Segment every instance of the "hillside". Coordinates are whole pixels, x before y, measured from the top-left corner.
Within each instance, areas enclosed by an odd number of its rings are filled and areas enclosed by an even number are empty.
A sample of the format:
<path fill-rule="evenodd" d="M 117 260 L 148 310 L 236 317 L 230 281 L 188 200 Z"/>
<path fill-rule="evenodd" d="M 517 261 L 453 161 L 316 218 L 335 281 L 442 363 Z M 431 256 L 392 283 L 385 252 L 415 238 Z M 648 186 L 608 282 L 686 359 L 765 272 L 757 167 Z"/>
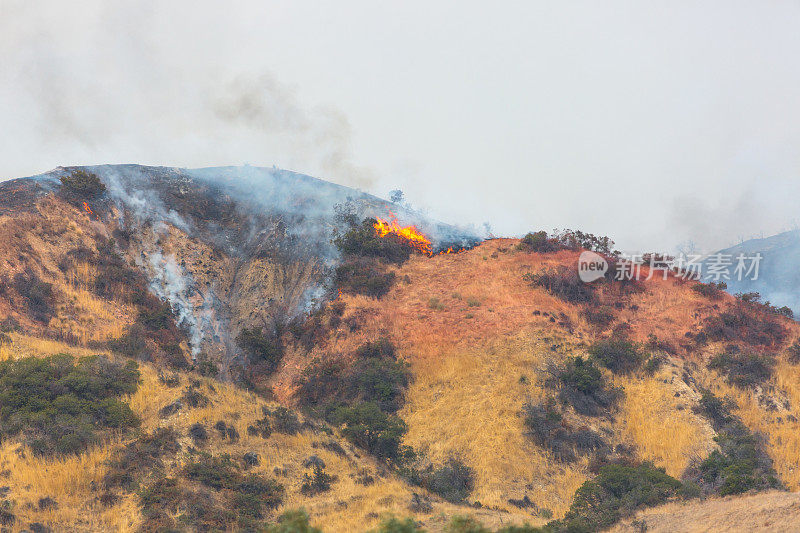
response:
<path fill-rule="evenodd" d="M 254 208 L 221 178 L 237 169 L 187 170 L 90 167 L 104 185 L 82 191 L 56 180 L 77 170 L 63 168 L 43 177 L 0 184 L 3 284 L 0 293 L 0 417 L 0 521 L 14 531 L 42 526 L 61 531 L 123 531 L 263 529 L 287 511 L 304 507 L 312 524 L 326 531 L 369 531 L 393 514 L 430 531 L 454 531 L 453 516 L 469 516 L 495 531 L 512 524 L 538 526 L 563 518 L 590 531 L 639 513 L 655 526 L 727 496 L 708 516 L 737 503 L 748 491 L 800 490 L 796 459 L 800 450 L 800 355 L 798 325 L 770 308 L 670 274 L 628 284 L 605 278 L 589 286 L 575 279 L 580 245 L 497 238 L 477 244 L 473 236 L 430 221 L 413 230 L 430 237 L 432 249 L 421 249 L 399 230 L 383 234 L 372 218 L 388 208 L 382 201 L 296 175 L 258 174 L 272 184 L 269 203 Z M 648 499 L 603 510 L 580 508 L 581 495 L 616 479 L 645 484 Z M 785 509 L 784 491 L 758 505 Z M 334 206 L 359 199 L 343 220 Z M 414 215 L 397 209 L 398 219 L 415 223 Z M 63 352 L 77 357 L 74 364 L 54 356 Z M 550 523 L 550 532 L 570 524 Z"/>

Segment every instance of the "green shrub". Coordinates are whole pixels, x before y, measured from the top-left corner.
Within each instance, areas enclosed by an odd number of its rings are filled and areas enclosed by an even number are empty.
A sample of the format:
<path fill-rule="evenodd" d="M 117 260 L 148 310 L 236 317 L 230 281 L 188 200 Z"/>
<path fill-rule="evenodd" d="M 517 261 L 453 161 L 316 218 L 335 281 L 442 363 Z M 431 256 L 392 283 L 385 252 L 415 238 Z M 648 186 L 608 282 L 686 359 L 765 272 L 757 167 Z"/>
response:
<path fill-rule="evenodd" d="M 344 260 L 342 264 L 337 267 L 335 274 L 335 284 L 342 290 L 348 293 L 362 295 L 379 298 L 388 293 L 395 281 L 396 273 L 387 271 L 386 266 L 375 258 L 349 257 Z"/>
<path fill-rule="evenodd" d="M 595 297 L 590 285 L 580 280 L 576 271 L 560 265 L 557 269 L 546 269 L 536 274 L 530 273 L 524 275 L 523 278 L 533 286 L 542 287 L 551 294 L 565 301 L 572 303 L 586 303 L 591 302 Z"/>
<path fill-rule="evenodd" d="M 730 411 L 733 405 L 732 400 L 722 400 L 707 390 L 702 390 L 701 398 L 698 405 L 694 410 L 696 413 L 701 415 L 711 421 L 715 429 L 719 429 L 736 420 L 734 416 L 731 415 Z"/>
<path fill-rule="evenodd" d="M 714 439 L 720 446 L 720 450 L 715 450 L 699 465 L 700 479 L 706 486 L 711 488 L 720 495 L 740 494 L 752 490 L 765 490 L 782 487 L 772 466 L 772 462 L 763 451 L 763 443 L 740 423 L 720 432 Z"/>
<path fill-rule="evenodd" d="M 334 243 L 344 256 L 376 257 L 390 263 L 401 264 L 408 260 L 414 249 L 405 238 L 393 234 L 389 234 L 383 237 L 378 236 L 375 227 L 377 220 L 373 218 L 369 218 L 362 221 L 360 225 L 352 227 L 346 234 L 334 239 Z"/>
<path fill-rule="evenodd" d="M 563 250 L 571 250 L 576 251 L 582 249 L 588 250 L 607 255 L 614 255 L 619 253 L 613 250 L 615 243 L 608 237 L 595 235 L 577 230 L 566 229 L 561 231 L 555 230 L 551 236 L 545 231 L 532 232 L 525 235 L 517 246 L 521 251 L 545 253 Z"/>
<path fill-rule="evenodd" d="M 204 485 L 217 490 L 225 488 L 231 489 L 235 483 L 239 478 L 238 467 L 229 455 L 213 456 L 209 454 L 203 453 L 197 458 L 187 464 L 184 468 L 184 475 L 189 479 L 198 481 Z"/>
<path fill-rule="evenodd" d="M 145 521 L 144 530 L 172 530 L 211 531 L 252 530 L 260 529 L 258 521 L 264 518 L 265 512 L 276 508 L 282 503 L 284 488 L 276 482 L 256 474 L 243 474 L 237 464 L 227 455 L 216 457 L 202 453 L 187 464 L 181 472 L 185 479 L 171 478 L 162 478 L 140 492 L 140 500 Z M 177 520 L 186 527 L 178 527 L 168 513 L 174 513 L 179 509 L 183 510 Z"/>
<path fill-rule="evenodd" d="M 559 397 L 563 402 L 571 405 L 578 413 L 591 416 L 597 416 L 613 406 L 617 401 L 622 393 L 618 390 L 607 386 L 601 371 L 594 364 L 591 359 L 584 359 L 580 357 L 574 357 L 568 359 L 563 369 L 558 372 L 557 377 L 560 384 Z"/>
<path fill-rule="evenodd" d="M 800 339 L 797 339 L 787 350 L 787 358 L 790 363 L 795 364 L 800 363 Z"/>
<path fill-rule="evenodd" d="M 658 355 L 651 355 L 643 365 L 643 371 L 648 375 L 653 375 L 663 366 L 664 362 L 664 358 Z"/>
<path fill-rule="evenodd" d="M 612 464 L 601 467 L 597 477 L 584 483 L 576 492 L 569 510 L 562 520 L 549 523 L 545 530 L 572 532 L 584 531 L 588 532 L 606 529 L 622 518 L 632 515 L 639 509 L 658 505 L 682 494 L 682 483 L 666 474 L 663 469 L 655 468 L 651 463 L 643 463 L 635 466 Z"/>
<path fill-rule="evenodd" d="M 317 410 L 328 405 L 348 404 L 358 402 L 376 402 L 382 410 L 392 413 L 396 412 L 402 404 L 403 394 L 410 381 L 410 372 L 407 363 L 397 360 L 394 346 L 385 337 L 376 341 L 367 343 L 358 348 L 355 353 L 356 360 L 349 366 L 338 360 L 330 360 L 318 361 L 309 367 L 301 378 L 296 396 L 303 405 Z"/>
<path fill-rule="evenodd" d="M 766 313 L 759 306 L 744 302 L 739 302 L 738 304 L 718 314 L 707 318 L 700 333 L 696 337 L 699 342 L 714 341 L 740 341 L 755 346 L 776 346 L 783 342 L 787 334 L 787 330 L 774 314 Z"/>
<path fill-rule="evenodd" d="M 421 473 L 420 478 L 420 485 L 430 491 L 438 495 L 448 502 L 455 503 L 463 502 L 467 498 L 474 488 L 475 476 L 473 470 L 457 459 L 451 457 L 443 466 Z"/>
<path fill-rule="evenodd" d="M 135 359 L 146 360 L 149 354 L 146 338 L 146 334 L 144 328 L 138 324 L 134 324 L 119 338 L 107 340 L 106 347 L 110 350 L 119 354 Z"/>
<path fill-rule="evenodd" d="M 330 490 L 331 484 L 336 480 L 336 476 L 333 476 L 326 473 L 323 466 L 319 464 L 313 465 L 311 474 L 305 473 L 301 488 L 301 493 L 307 496 L 313 496 Z"/>
<path fill-rule="evenodd" d="M 378 458 L 397 462 L 402 459 L 401 454 L 401 440 L 407 429 L 405 422 L 397 416 L 386 413 L 380 409 L 379 405 L 373 402 L 363 402 L 350 407 L 343 406 L 338 408 L 331 414 L 330 419 L 335 424 L 343 426 L 342 435 L 356 445 L 367 450 Z"/>
<path fill-rule="evenodd" d="M 347 395 L 358 400 L 377 403 L 382 410 L 392 413 L 396 412 L 402 405 L 404 391 L 409 384 L 410 374 L 407 363 L 384 359 L 378 359 L 370 358 L 357 361 L 349 373 L 349 378 L 346 384 L 349 390 Z"/>
<path fill-rule="evenodd" d="M 300 509 L 298 510 L 290 510 L 283 513 L 279 518 L 277 524 L 271 526 L 267 529 L 267 533 L 322 533 L 322 530 L 309 525 L 309 517 L 305 510 Z"/>
<path fill-rule="evenodd" d="M 425 530 L 418 526 L 416 522 L 411 518 L 407 518 L 402 520 L 395 517 L 391 517 L 384 520 L 374 532 L 375 533 L 425 533 Z"/>
<path fill-rule="evenodd" d="M 709 283 L 700 283 L 694 284 L 691 288 L 692 290 L 705 297 L 715 300 L 719 299 L 727 288 L 727 284 L 722 281 L 717 283 L 713 282 Z"/>
<path fill-rule="evenodd" d="M 726 375 L 726 381 L 731 384 L 743 388 L 752 387 L 763 383 L 771 378 L 775 364 L 774 358 L 770 356 L 730 350 L 712 357 L 708 366 L 711 369 L 717 370 Z"/>
<path fill-rule="evenodd" d="M 296 414 L 289 409 L 282 406 L 279 406 L 271 411 L 265 407 L 263 411 L 266 418 L 268 416 L 270 420 L 269 427 L 276 432 L 285 434 L 294 435 L 300 430 L 301 426 L 300 422 Z"/>
<path fill-rule="evenodd" d="M 624 338 L 614 337 L 602 339 L 595 342 L 589 347 L 588 352 L 592 358 L 616 374 L 627 374 L 638 368 L 641 364 L 644 358 L 640 351 L 640 347 L 636 344 Z"/>
<path fill-rule="evenodd" d="M 233 507 L 241 514 L 254 518 L 262 518 L 264 509 L 276 509 L 282 502 L 284 490 L 279 483 L 256 474 L 249 474 L 240 477 L 232 488 L 233 492 Z"/>
<path fill-rule="evenodd" d="M 385 337 L 381 337 L 375 341 L 369 341 L 357 348 L 354 355 L 359 359 L 396 359 L 396 349 L 393 343 Z"/>
<path fill-rule="evenodd" d="M 149 514 L 155 511 L 162 511 L 175 512 L 180 502 L 181 494 L 177 479 L 168 477 L 164 477 L 157 480 L 152 484 L 139 492 L 139 499 L 145 514 Z"/>
<path fill-rule="evenodd" d="M 72 171 L 69 175 L 62 176 L 60 180 L 63 187 L 72 194 L 85 199 L 91 199 L 101 196 L 106 190 L 105 186 L 95 174 L 80 169 Z"/>
<path fill-rule="evenodd" d="M 243 328 L 236 338 L 237 345 L 247 356 L 251 364 L 257 365 L 267 372 L 274 372 L 277 368 L 283 356 L 283 349 L 278 339 L 273 335 L 267 335 L 260 326 L 251 328 Z"/>
<path fill-rule="evenodd" d="M 765 450 L 763 440 L 760 436 L 752 434 L 748 428 L 730 412 L 733 402 L 721 400 L 705 389 L 696 412 L 708 418 L 717 433 L 714 439 L 719 444 L 719 449 L 714 451 L 698 465 L 690 469 L 687 477 L 700 483 L 705 493 L 716 493 L 722 495 L 738 494 L 752 490 L 764 490 L 781 487 L 771 459 Z"/>
<path fill-rule="evenodd" d="M 452 517 L 450 521 L 444 529 L 444 533 L 491 533 L 491 531 L 473 517 L 457 515 Z"/>
<path fill-rule="evenodd" d="M 529 232 L 522 238 L 517 246 L 517 249 L 527 252 L 546 253 L 558 251 L 563 248 L 556 238 L 549 238 L 546 231 L 538 231 L 536 232 Z"/>
<path fill-rule="evenodd" d="M 112 362 L 101 356 L 88 357 L 77 360 L 65 353 L 42 358 L 30 357 L 0 362 L 0 437 L 8 437 L 22 433 L 36 454 L 76 453 L 99 440 L 103 429 L 135 427 L 140 422 L 128 405 L 120 401 L 117 397 L 135 392 L 139 381 L 139 372 L 136 363 L 130 361 L 123 365 Z"/>

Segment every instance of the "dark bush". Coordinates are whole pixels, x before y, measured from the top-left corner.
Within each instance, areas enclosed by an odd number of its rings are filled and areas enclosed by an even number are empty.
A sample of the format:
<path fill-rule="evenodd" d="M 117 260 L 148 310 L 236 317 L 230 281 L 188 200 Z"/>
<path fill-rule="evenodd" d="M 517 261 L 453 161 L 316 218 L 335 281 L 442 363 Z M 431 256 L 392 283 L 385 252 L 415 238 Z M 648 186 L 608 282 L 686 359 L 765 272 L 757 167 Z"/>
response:
<path fill-rule="evenodd" d="M 730 411 L 734 404 L 731 400 L 722 400 L 707 390 L 703 390 L 698 406 L 693 410 L 698 414 L 702 415 L 712 422 L 713 427 L 718 430 L 735 421 L 735 417 L 731 415 Z"/>
<path fill-rule="evenodd" d="M 139 381 L 139 373 L 136 363 L 130 361 L 124 365 L 114 363 L 98 355 L 77 360 L 65 353 L 42 358 L 30 357 L 0 362 L 0 437 L 8 437 L 22 433 L 36 454 L 75 453 L 100 440 L 102 429 L 126 428 L 138 425 L 139 421 L 127 404 L 120 401 L 117 397 L 135 392 Z"/>
<path fill-rule="evenodd" d="M 793 364 L 797 364 L 800 363 L 800 339 L 798 339 L 787 349 L 788 361 Z"/>
<path fill-rule="evenodd" d="M 377 219 L 369 218 L 362 221 L 361 225 L 354 227 L 342 236 L 335 239 L 334 243 L 343 255 L 348 256 L 375 257 L 391 263 L 400 264 L 408 260 L 414 250 L 407 240 L 395 234 L 389 234 L 383 237 L 378 236 L 375 226 Z"/>
<path fill-rule="evenodd" d="M 568 424 L 558 410 L 554 401 L 552 399 L 542 404 L 535 404 L 527 403 L 524 407 L 524 421 L 529 437 L 538 445 L 551 451 L 557 460 L 564 462 L 571 462 L 577 459 L 576 452 L 587 453 L 608 447 L 606 443 L 599 434 L 588 428 L 575 429 Z"/>
<path fill-rule="evenodd" d="M 131 291 L 130 303 L 136 306 L 138 313 L 136 322 L 130 326 L 125 334 L 117 339 L 113 339 L 107 342 L 108 348 L 124 355 L 143 360 L 151 360 L 156 356 L 163 358 L 163 362 L 174 368 L 185 370 L 189 368 L 189 364 L 179 344 L 186 340 L 186 334 L 176 326 L 176 318 L 169 304 L 160 300 L 147 290 L 146 280 L 137 275 L 130 285 L 125 287 Z"/>
<path fill-rule="evenodd" d="M 166 477 L 157 479 L 154 483 L 142 490 L 139 494 L 139 498 L 143 508 L 143 513 L 148 514 L 160 511 L 175 512 L 180 502 L 181 494 L 177 479 Z"/>
<path fill-rule="evenodd" d="M 615 321 L 616 315 L 610 307 L 606 306 L 600 306 L 598 307 L 589 307 L 583 310 L 582 314 L 588 323 L 601 329 L 606 329 Z"/>
<path fill-rule="evenodd" d="M 247 355 L 250 362 L 261 366 L 268 372 L 272 372 L 276 370 L 283 356 L 283 349 L 279 341 L 275 335 L 269 335 L 265 333 L 261 327 L 243 328 L 236 338 L 236 343 Z"/>
<path fill-rule="evenodd" d="M 337 267 L 335 275 L 335 284 L 343 291 L 353 294 L 360 294 L 376 298 L 380 298 L 388 293 L 395 281 L 395 273 L 387 271 L 386 267 L 381 262 L 371 258 L 355 257 L 349 257 L 344 260 L 342 264 Z"/>
<path fill-rule="evenodd" d="M 34 274 L 17 273 L 14 277 L 13 284 L 15 289 L 24 299 L 27 310 L 33 320 L 47 324 L 52 317 L 55 316 L 55 300 L 52 288 L 52 284 L 43 282 Z"/>
<path fill-rule="evenodd" d="M 754 346 L 776 346 L 786 338 L 787 330 L 774 314 L 764 312 L 756 305 L 741 302 L 736 305 L 718 314 L 707 318 L 703 327 L 697 338 L 698 342 L 713 341 L 741 341 Z"/>
<path fill-rule="evenodd" d="M 310 518 L 304 509 L 298 510 L 290 510 L 283 513 L 278 519 L 278 523 L 271 526 L 267 529 L 267 533 L 322 533 L 322 530 L 309 525 Z"/>
<path fill-rule="evenodd" d="M 555 230 L 553 234 L 549 235 L 545 231 L 531 232 L 521 239 L 518 248 L 524 251 L 544 253 L 562 250 L 571 250 L 575 251 L 583 249 L 606 255 L 614 255 L 619 253 L 613 250 L 614 242 L 608 237 L 595 235 L 577 230 L 566 229 L 561 231 Z"/>
<path fill-rule="evenodd" d="M 205 407 L 209 405 L 210 401 L 207 396 L 206 396 L 195 388 L 190 386 L 185 389 L 181 397 L 182 403 L 192 408 Z"/>
<path fill-rule="evenodd" d="M 250 474 L 240 478 L 232 488 L 235 493 L 233 499 L 233 506 L 241 513 L 254 518 L 263 518 L 263 509 L 276 509 L 282 502 L 284 490 L 282 486 L 276 482 L 265 478 L 256 474 Z"/>
<path fill-rule="evenodd" d="M 184 475 L 189 479 L 198 481 L 204 485 L 217 490 L 225 488 L 231 489 L 239 478 L 238 466 L 228 455 L 214 456 L 203 453 L 184 467 Z"/>
<path fill-rule="evenodd" d="M 546 269 L 537 274 L 528 273 L 522 277 L 533 286 L 543 288 L 553 295 L 565 301 L 572 303 L 584 303 L 591 302 L 594 298 L 594 294 L 589 284 L 582 282 L 578 276 L 577 272 L 564 266 L 561 266 L 556 269 Z"/>
<path fill-rule="evenodd" d="M 425 530 L 418 526 L 414 519 L 408 518 L 402 520 L 395 517 L 390 517 L 383 520 L 377 528 L 376 533 L 425 533 Z"/>
<path fill-rule="evenodd" d="M 701 295 L 713 300 L 718 300 L 724 293 L 725 289 L 727 289 L 727 284 L 722 281 L 717 283 L 713 282 L 707 283 L 697 283 L 692 285 L 691 289 Z"/>
<path fill-rule="evenodd" d="M 665 361 L 663 357 L 659 355 L 651 355 L 643 365 L 643 371 L 648 375 L 652 375 L 656 373 L 663 365 Z"/>
<path fill-rule="evenodd" d="M 16 521 L 16 517 L 10 510 L 10 503 L 6 500 L 0 500 L 0 525 L 5 526 L 13 526 Z"/>
<path fill-rule="evenodd" d="M 383 412 L 375 402 L 364 402 L 351 407 L 342 406 L 338 408 L 331 414 L 330 419 L 333 423 L 342 426 L 342 435 L 354 444 L 367 450 L 378 458 L 393 461 L 400 461 L 402 452 L 401 441 L 407 430 L 405 422 L 397 416 Z"/>
<path fill-rule="evenodd" d="M 407 363 L 396 360 L 396 351 L 392 343 L 385 338 L 364 344 L 355 351 L 355 361 L 349 366 L 338 360 L 319 361 L 309 367 L 301 378 L 296 396 L 303 405 L 318 410 L 332 404 L 334 405 L 358 402 L 376 402 L 382 410 L 392 413 L 396 412 L 402 404 L 404 391 L 410 382 L 410 373 Z"/>
<path fill-rule="evenodd" d="M 742 388 L 752 387 L 763 383 L 771 378 L 775 364 L 774 357 L 730 349 L 726 352 L 713 356 L 707 366 L 711 369 L 717 370 L 726 375 L 727 382 Z"/>
<path fill-rule="evenodd" d="M 304 479 L 301 488 L 301 493 L 307 496 L 313 496 L 328 491 L 331 487 L 331 483 L 335 482 L 336 476 L 329 475 L 324 470 L 324 466 L 317 464 L 313 465 L 311 474 L 308 473 L 304 474 Z"/>
<path fill-rule="evenodd" d="M 207 431 L 203 425 L 199 423 L 195 423 L 190 427 L 188 431 L 189 435 L 193 440 L 196 445 L 202 445 L 208 440 L 209 436 Z"/>
<path fill-rule="evenodd" d="M 95 174 L 80 169 L 72 171 L 69 175 L 63 176 L 60 179 L 62 186 L 70 193 L 76 196 L 86 199 L 92 199 L 101 196 L 106 190 L 105 186 Z"/>
<path fill-rule="evenodd" d="M 177 434 L 172 427 L 157 428 L 151 434 L 143 436 L 128 445 L 113 459 L 109 463 L 109 469 L 104 478 L 104 485 L 108 488 L 121 487 L 128 490 L 134 487 L 141 476 L 162 470 L 163 466 L 162 457 L 169 454 L 175 454 L 180 448 L 177 439 Z"/>
<path fill-rule="evenodd" d="M 445 533 L 492 533 L 492 531 L 484 526 L 480 521 L 473 517 L 470 516 L 454 515 L 443 531 Z"/>
<path fill-rule="evenodd" d="M 469 495 L 472 491 L 474 487 L 475 476 L 473 470 L 457 459 L 451 457 L 445 465 L 426 471 L 421 474 L 420 485 L 430 491 L 438 495 L 448 502 L 455 503 L 463 502 Z"/>
<path fill-rule="evenodd" d="M 354 355 L 355 355 L 357 359 L 396 359 L 396 349 L 393 343 L 385 337 L 380 337 L 378 340 L 366 343 L 357 348 Z"/>
<path fill-rule="evenodd" d="M 297 433 L 300 429 L 301 425 L 297 416 L 294 412 L 289 409 L 282 406 L 278 406 L 273 410 L 264 409 L 264 414 L 271 419 L 271 428 L 276 432 L 292 435 Z"/>
<path fill-rule="evenodd" d="M 601 371 L 594 364 L 592 360 L 575 357 L 568 359 L 563 369 L 559 371 L 557 377 L 560 384 L 559 397 L 563 402 L 571 405 L 578 413 L 591 416 L 598 416 L 613 406 L 619 398 L 622 393 L 618 390 L 607 386 Z"/>
<path fill-rule="evenodd" d="M 518 249 L 527 252 L 547 253 L 557 251 L 563 249 L 561 244 L 556 238 L 549 238 L 546 231 L 538 231 L 536 232 L 529 232 L 522 238 L 517 246 Z"/>
<path fill-rule="evenodd" d="M 597 477 L 584 483 L 576 492 L 574 499 L 564 519 L 547 524 L 546 530 L 571 532 L 588 532 L 604 530 L 622 518 L 633 515 L 638 509 L 658 505 L 682 494 L 683 486 L 681 482 L 667 475 L 663 469 L 655 468 L 651 463 L 643 463 L 635 466 L 612 464 L 601 467 Z"/>
<path fill-rule="evenodd" d="M 202 453 L 190 460 L 181 472 L 185 479 L 161 478 L 139 494 L 145 519 L 144 530 L 177 530 L 206 531 L 261 530 L 257 521 L 263 519 L 266 511 L 277 508 L 282 502 L 284 490 L 280 484 L 256 474 L 243 474 L 237 464 L 226 455 L 216 457 Z M 183 512 L 177 517 L 184 527 L 177 527 L 169 515 L 175 513 L 180 508 Z"/>
<path fill-rule="evenodd" d="M 149 356 L 149 352 L 146 340 L 146 333 L 144 329 L 141 325 L 135 324 L 130 326 L 127 332 L 117 339 L 110 339 L 106 344 L 107 348 L 112 351 L 131 358 L 142 360 L 147 360 Z"/>
<path fill-rule="evenodd" d="M 259 436 L 263 438 L 267 438 L 271 435 L 272 431 L 272 425 L 266 413 L 263 418 L 258 420 L 252 425 L 248 426 L 247 431 L 248 435 L 253 436 Z"/>
<path fill-rule="evenodd" d="M 616 337 L 606 338 L 595 342 L 589 347 L 588 352 L 592 358 L 616 374 L 627 374 L 638 368 L 641 364 L 644 358 L 638 345 L 624 338 Z"/>

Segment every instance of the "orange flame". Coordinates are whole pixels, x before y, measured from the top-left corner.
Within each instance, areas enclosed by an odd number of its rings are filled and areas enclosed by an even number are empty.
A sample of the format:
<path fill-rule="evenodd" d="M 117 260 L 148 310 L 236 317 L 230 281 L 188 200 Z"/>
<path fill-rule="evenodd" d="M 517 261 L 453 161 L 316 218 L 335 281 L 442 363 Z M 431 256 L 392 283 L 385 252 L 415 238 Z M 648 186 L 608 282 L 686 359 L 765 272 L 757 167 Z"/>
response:
<path fill-rule="evenodd" d="M 94 214 L 91 208 L 87 202 L 83 202 L 83 205 L 84 209 L 90 216 Z"/>
<path fill-rule="evenodd" d="M 406 239 L 413 248 L 422 253 L 429 256 L 433 255 L 431 242 L 424 234 L 420 233 L 416 227 L 412 225 L 403 227 L 398 224 L 394 215 L 390 212 L 392 218 L 389 222 L 378 217 L 374 226 L 378 236 L 383 237 L 389 234 L 394 234 Z"/>

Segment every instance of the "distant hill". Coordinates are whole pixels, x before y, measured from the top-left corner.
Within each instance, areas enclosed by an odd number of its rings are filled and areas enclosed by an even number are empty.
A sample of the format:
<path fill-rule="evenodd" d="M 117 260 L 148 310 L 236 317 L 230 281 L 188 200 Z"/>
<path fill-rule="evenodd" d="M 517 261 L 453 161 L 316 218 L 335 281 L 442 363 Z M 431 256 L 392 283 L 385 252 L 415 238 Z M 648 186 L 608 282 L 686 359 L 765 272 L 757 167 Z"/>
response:
<path fill-rule="evenodd" d="M 769 237 L 749 240 L 717 252 L 735 258 L 740 254 L 751 256 L 757 253 L 761 254 L 758 278 L 754 280 L 747 276 L 741 281 L 732 276 L 730 280 L 726 280 L 730 294 L 752 292 L 759 292 L 764 300 L 769 301 L 777 307 L 788 306 L 800 317 L 800 230 L 793 230 Z"/>

